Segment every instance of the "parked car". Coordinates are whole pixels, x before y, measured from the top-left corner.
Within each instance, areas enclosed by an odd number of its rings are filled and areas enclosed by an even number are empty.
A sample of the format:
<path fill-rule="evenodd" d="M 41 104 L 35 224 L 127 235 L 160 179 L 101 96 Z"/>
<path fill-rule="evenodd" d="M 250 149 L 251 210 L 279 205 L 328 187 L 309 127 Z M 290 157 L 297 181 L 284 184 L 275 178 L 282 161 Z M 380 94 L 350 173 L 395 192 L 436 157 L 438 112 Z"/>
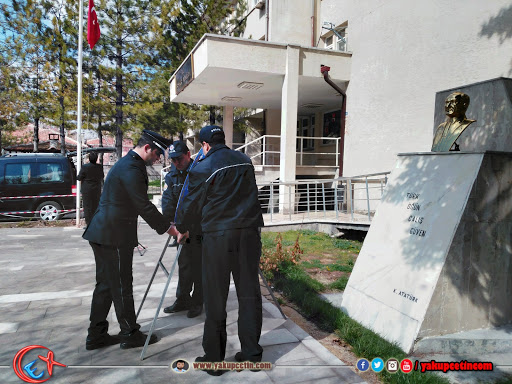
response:
<path fill-rule="evenodd" d="M 76 169 L 70 158 L 59 154 L 26 154 L 21 153 L 0 156 L 0 219 L 6 219 L 16 217 L 35 217 L 43 220 L 52 221 L 61 218 L 63 214 L 62 210 L 74 209 L 76 202 Z"/>

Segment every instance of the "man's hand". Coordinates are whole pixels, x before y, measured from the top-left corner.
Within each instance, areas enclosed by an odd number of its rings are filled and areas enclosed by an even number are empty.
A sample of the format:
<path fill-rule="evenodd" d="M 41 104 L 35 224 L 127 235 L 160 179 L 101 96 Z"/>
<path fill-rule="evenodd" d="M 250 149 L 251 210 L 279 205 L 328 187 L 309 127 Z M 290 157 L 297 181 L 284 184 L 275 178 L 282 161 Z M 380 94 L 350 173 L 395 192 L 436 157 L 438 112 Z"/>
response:
<path fill-rule="evenodd" d="M 179 233 L 176 228 L 175 225 L 173 225 L 167 230 L 167 234 L 171 235 L 169 236 L 173 236 L 177 237 L 179 234 Z"/>
<path fill-rule="evenodd" d="M 178 232 L 177 242 L 180 244 L 186 243 L 185 242 L 189 237 L 189 231 L 188 231 L 184 234 Z"/>

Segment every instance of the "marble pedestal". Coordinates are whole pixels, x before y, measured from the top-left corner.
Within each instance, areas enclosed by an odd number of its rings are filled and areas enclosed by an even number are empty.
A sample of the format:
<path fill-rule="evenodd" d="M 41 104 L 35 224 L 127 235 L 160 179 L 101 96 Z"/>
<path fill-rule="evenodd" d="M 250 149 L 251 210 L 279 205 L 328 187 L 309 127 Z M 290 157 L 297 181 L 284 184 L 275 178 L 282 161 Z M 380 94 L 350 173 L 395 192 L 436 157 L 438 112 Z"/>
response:
<path fill-rule="evenodd" d="M 490 152 L 475 153 L 463 152 L 399 154 L 397 163 L 390 176 L 384 194 L 343 295 L 342 308 L 352 318 L 409 352 L 413 349 L 415 341 L 420 338 L 500 325 L 512 322 L 512 262 L 512 153 Z"/>

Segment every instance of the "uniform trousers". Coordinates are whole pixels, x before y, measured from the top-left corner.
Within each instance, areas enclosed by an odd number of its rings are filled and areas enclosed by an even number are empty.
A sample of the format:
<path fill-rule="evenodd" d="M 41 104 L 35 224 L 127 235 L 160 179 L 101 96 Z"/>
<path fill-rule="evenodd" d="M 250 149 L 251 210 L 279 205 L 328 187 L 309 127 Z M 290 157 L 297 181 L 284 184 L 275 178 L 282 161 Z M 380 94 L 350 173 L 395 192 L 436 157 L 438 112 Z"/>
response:
<path fill-rule="evenodd" d="M 82 194 L 84 213 L 86 223 L 88 226 L 95 212 L 98 207 L 101 195 L 101 189 L 96 189 L 98 190 L 93 190 L 86 192 Z"/>
<path fill-rule="evenodd" d="M 205 352 L 206 361 L 223 361 L 225 357 L 227 335 L 226 330 L 226 303 L 229 291 L 230 279 L 230 273 L 232 273 L 237 293 L 239 309 L 238 326 L 238 334 L 241 345 L 242 356 L 244 360 L 255 361 L 261 361 L 263 348 L 259 345 L 262 325 L 262 300 L 260 288 L 258 271 L 261 252 L 261 237 L 259 228 L 243 228 L 203 233 L 203 285 L 206 317 L 202 344 Z"/>
<path fill-rule="evenodd" d="M 120 336 L 129 336 L 132 332 L 136 331 L 141 327 L 136 322 L 136 316 L 134 307 L 133 292 L 133 277 L 132 273 L 133 247 L 118 247 L 102 245 L 91 242 L 90 243 L 94 253 L 96 265 L 96 285 L 93 293 L 90 316 L 90 326 L 88 330 L 89 337 L 93 339 L 99 337 L 108 331 L 108 324 L 107 317 L 113 302 L 118 322 L 121 330 Z"/>
<path fill-rule="evenodd" d="M 189 304 L 193 306 L 198 306 L 203 304 L 202 271 L 202 249 L 200 237 L 195 236 L 195 238 L 191 238 L 191 242 L 183 245 L 178 261 L 179 269 L 178 273 L 179 277 L 176 293 L 177 301 L 181 303 Z M 189 295 L 193 287 L 193 292 L 192 297 Z"/>

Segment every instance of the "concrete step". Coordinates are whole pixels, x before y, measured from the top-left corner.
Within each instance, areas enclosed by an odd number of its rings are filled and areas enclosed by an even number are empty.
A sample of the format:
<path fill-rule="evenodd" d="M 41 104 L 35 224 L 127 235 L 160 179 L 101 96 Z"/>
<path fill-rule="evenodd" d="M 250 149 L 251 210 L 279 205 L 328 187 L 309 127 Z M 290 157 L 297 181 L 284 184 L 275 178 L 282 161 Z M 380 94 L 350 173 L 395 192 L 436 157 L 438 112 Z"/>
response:
<path fill-rule="evenodd" d="M 494 328 L 473 330 L 458 333 L 440 336 L 424 338 L 417 342 L 414 349 L 414 353 L 418 354 L 422 353 L 427 354 L 435 353 L 444 354 L 450 354 L 473 355 L 477 357 L 483 354 L 508 353 L 512 353 L 512 325 Z"/>

